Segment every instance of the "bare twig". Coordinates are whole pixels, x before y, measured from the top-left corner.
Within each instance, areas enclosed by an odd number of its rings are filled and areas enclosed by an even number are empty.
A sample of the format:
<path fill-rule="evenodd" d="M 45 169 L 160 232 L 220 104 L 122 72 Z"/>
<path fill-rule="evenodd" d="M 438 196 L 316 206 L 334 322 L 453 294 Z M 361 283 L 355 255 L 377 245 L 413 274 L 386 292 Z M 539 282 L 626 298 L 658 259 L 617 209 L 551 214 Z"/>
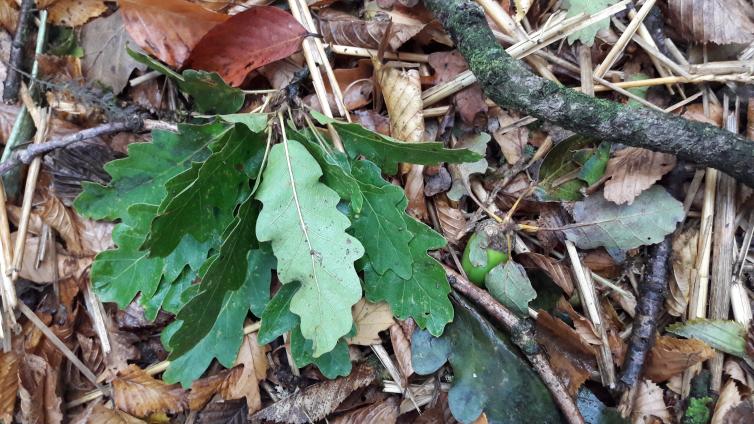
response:
<path fill-rule="evenodd" d="M 22 0 L 17 27 L 11 47 L 7 77 L 4 83 L 3 100 L 5 103 L 12 104 L 17 102 L 22 75 L 20 71 L 24 60 L 24 49 L 28 35 L 31 21 L 32 12 L 35 5 L 35 0 Z"/>
<path fill-rule="evenodd" d="M 487 292 L 467 280 L 454 270 L 444 265 L 445 271 L 451 286 L 483 309 L 509 332 L 514 334 L 513 341 L 520 348 L 550 391 L 568 423 L 573 424 L 584 424 L 585 422 L 572 398 L 554 372 L 546 358 L 539 348 L 533 336 L 533 327 L 529 321 L 521 319 L 507 308 L 498 302 Z"/>

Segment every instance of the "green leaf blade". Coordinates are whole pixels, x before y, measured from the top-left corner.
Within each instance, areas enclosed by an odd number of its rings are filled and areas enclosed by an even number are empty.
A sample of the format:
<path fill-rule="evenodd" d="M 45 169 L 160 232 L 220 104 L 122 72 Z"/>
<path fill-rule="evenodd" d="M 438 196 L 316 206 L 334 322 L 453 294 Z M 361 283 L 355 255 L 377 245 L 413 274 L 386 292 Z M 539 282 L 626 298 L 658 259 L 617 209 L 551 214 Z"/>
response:
<path fill-rule="evenodd" d="M 503 304 L 507 306 L 523 316 L 527 315 L 529 302 L 535 299 L 537 295 L 523 267 L 512 260 L 508 260 L 506 263 L 502 263 L 494 267 L 487 275 L 485 279 L 485 285 L 492 296 Z"/>

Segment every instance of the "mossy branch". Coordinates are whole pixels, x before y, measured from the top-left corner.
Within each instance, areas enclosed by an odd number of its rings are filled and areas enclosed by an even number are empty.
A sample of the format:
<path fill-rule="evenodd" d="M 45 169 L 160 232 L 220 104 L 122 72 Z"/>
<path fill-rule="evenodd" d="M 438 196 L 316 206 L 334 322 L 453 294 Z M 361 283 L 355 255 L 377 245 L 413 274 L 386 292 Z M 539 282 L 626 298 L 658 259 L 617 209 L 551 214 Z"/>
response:
<path fill-rule="evenodd" d="M 556 124 L 566 129 L 608 141 L 674 154 L 683 159 L 720 170 L 754 188 L 754 143 L 742 137 L 716 127 L 644 108 L 630 108 L 618 103 L 591 97 L 536 76 L 504 51 L 490 30 L 482 10 L 475 2 L 468 0 L 425 0 L 426 5 L 438 19 L 452 38 L 488 97 L 500 106 L 517 110 Z"/>

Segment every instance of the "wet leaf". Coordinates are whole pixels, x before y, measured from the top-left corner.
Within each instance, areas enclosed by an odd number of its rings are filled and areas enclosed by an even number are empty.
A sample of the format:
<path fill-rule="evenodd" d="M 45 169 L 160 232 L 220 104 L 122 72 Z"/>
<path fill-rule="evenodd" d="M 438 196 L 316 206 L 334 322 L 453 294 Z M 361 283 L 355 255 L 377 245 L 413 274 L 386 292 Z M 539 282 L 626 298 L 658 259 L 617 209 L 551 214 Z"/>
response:
<path fill-rule="evenodd" d="M 652 417 L 660 418 L 663 422 L 670 423 L 672 420 L 669 410 L 663 398 L 663 390 L 654 383 L 648 380 L 642 380 L 638 385 L 636 399 L 635 398 L 632 414 L 633 421 L 642 420 L 638 422 L 646 422 Z"/>

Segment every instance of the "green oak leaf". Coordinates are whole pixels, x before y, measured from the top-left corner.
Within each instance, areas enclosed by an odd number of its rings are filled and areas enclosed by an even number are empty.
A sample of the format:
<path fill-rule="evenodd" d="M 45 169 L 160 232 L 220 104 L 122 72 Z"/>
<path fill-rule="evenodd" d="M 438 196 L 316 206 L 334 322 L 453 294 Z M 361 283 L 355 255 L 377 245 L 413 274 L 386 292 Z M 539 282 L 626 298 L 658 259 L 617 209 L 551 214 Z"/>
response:
<path fill-rule="evenodd" d="M 194 100 L 197 109 L 200 113 L 215 114 L 228 114 L 236 112 L 243 106 L 245 95 L 242 90 L 228 86 L 217 73 L 198 70 L 184 70 L 181 75 L 159 61 L 143 54 L 127 48 L 128 54 L 139 62 L 175 81 L 180 89 L 190 95 Z"/>
<path fill-rule="evenodd" d="M 332 350 L 318 357 L 313 357 L 313 342 L 304 338 L 298 325 L 291 331 L 291 354 L 297 367 L 301 368 L 309 364 L 315 364 L 324 376 L 329 379 L 333 379 L 339 376 L 345 376 L 351 373 L 351 362 L 347 343 L 341 338 Z"/>
<path fill-rule="evenodd" d="M 588 158 L 579 172 L 578 178 L 586 182 L 589 187 L 595 184 L 603 177 L 609 160 L 612 143 L 602 142 Z"/>
<path fill-rule="evenodd" d="M 157 217 L 152 221 L 150 234 L 142 247 L 149 250 L 151 256 L 165 257 L 172 252 L 184 236 L 189 235 L 201 243 L 205 242 L 220 235 L 233 218 L 233 211 L 237 204 L 241 192 L 247 184 L 248 178 L 242 169 L 243 165 L 253 157 L 258 155 L 260 164 L 265 148 L 265 134 L 250 132 L 246 126 L 240 125 L 228 132 L 222 141 L 212 146 L 215 150 L 203 163 L 196 163 L 188 170 L 175 178 L 181 180 L 180 184 L 168 184 L 168 195 L 160 206 Z M 184 180 L 191 180 L 187 185 Z"/>
<path fill-rule="evenodd" d="M 453 178 L 452 185 L 446 196 L 452 200 L 459 201 L 463 196 L 468 194 L 466 187 L 469 181 L 470 176 L 474 174 L 484 174 L 489 166 L 487 161 L 484 157 L 488 143 L 492 137 L 487 133 L 481 133 L 475 136 L 470 137 L 460 142 L 456 147 L 459 148 L 465 148 L 480 155 L 482 158 L 475 162 L 454 165 L 450 166 L 450 172 Z"/>
<path fill-rule="evenodd" d="M 298 282 L 291 283 L 282 285 L 278 291 L 267 304 L 261 316 L 261 325 L 258 334 L 258 340 L 260 344 L 266 344 L 270 343 L 283 334 L 290 331 L 298 325 L 298 317 L 290 311 L 290 304 L 293 297 L 300 287 Z"/>
<path fill-rule="evenodd" d="M 249 311 L 251 299 L 258 281 L 246 280 L 238 287 L 224 292 L 217 301 L 218 313 L 215 318 L 206 321 L 211 328 L 200 339 L 187 350 L 180 355 L 171 354 L 169 366 L 163 375 L 163 380 L 169 383 L 180 382 L 184 387 L 188 388 L 194 380 L 200 377 L 215 357 L 219 363 L 227 368 L 233 367 L 236 356 L 244 335 L 243 331 L 244 321 Z M 193 332 L 195 322 L 177 320 L 163 330 L 161 337 L 163 344 L 170 349 L 180 333 Z M 207 278 L 213 270 L 209 268 Z M 269 285 L 269 275 L 267 281 Z"/>
<path fill-rule="evenodd" d="M 181 293 L 192 284 L 196 277 L 196 273 L 188 267 L 185 267 L 176 279 L 170 280 L 164 274 L 154 295 L 149 298 L 142 296 L 140 303 L 144 309 L 145 318 L 152 322 L 157 316 L 160 310 L 163 309 L 168 312 L 175 313 L 185 304 L 180 299 Z"/>
<path fill-rule="evenodd" d="M 176 319 L 185 323 L 169 339 L 168 347 L 171 351 L 170 359 L 179 357 L 192 349 L 209 334 L 215 322 L 222 312 L 222 304 L 228 292 L 234 291 L 243 286 L 248 286 L 246 290 L 251 290 L 259 285 L 269 285 L 273 259 L 268 253 L 258 248 L 254 236 L 254 227 L 257 221 L 258 205 L 250 196 L 239 208 L 238 214 L 221 247 L 218 256 L 214 258 L 204 274 L 197 293 L 181 309 Z M 247 311 L 252 301 L 251 294 L 244 300 Z M 257 268 L 257 272 L 248 274 L 249 264 Z M 247 254 L 252 256 L 252 260 L 247 259 Z M 247 280 L 247 275 L 254 277 Z"/>
<path fill-rule="evenodd" d="M 585 181 L 598 173 L 601 162 L 594 160 L 590 163 L 591 155 L 583 156 L 584 149 L 597 144 L 597 140 L 590 137 L 582 136 L 577 134 L 562 141 L 553 147 L 544 158 L 539 169 L 539 180 L 534 194 L 540 201 L 577 201 L 583 198 L 581 190 L 588 186 Z M 586 171 L 581 165 L 586 163 L 590 164 Z M 607 158 L 604 159 L 604 166 L 606 166 Z"/>
<path fill-rule="evenodd" d="M 293 140 L 284 140 L 282 144 L 275 145 L 270 151 L 268 164 L 263 173 L 263 178 L 255 197 L 264 204 L 256 225 L 257 238 L 261 241 L 270 241 L 278 262 L 277 269 L 278 277 L 284 285 L 298 280 L 302 285 L 291 301 L 291 311 L 301 318 L 301 329 L 303 336 L 313 342 L 313 356 L 317 357 L 332 350 L 340 338 L 351 330 L 352 324 L 351 308 L 361 297 L 361 285 L 353 263 L 364 254 L 364 249 L 359 241 L 345 232 L 350 225 L 349 220 L 336 208 L 339 198 L 336 192 L 320 182 L 322 171 L 316 161 L 301 143 Z"/>
<path fill-rule="evenodd" d="M 156 210 L 156 205 L 137 204 L 128 208 L 127 215 L 123 216 L 123 222 L 113 230 L 113 240 L 117 248 L 99 253 L 92 266 L 91 279 L 93 288 L 103 302 L 116 302 L 120 308 L 125 308 L 140 291 L 145 298 L 150 298 L 157 290 L 161 277 L 164 264 L 163 258 L 148 258 L 148 253 L 139 249 L 146 236 L 149 223 Z"/>
<path fill-rule="evenodd" d="M 523 316 L 528 316 L 528 303 L 537 297 L 537 293 L 534 289 L 523 267 L 512 260 L 508 260 L 507 262 L 499 264 L 490 270 L 485 279 L 485 284 L 487 289 L 494 298 L 518 313 Z"/>
<path fill-rule="evenodd" d="M 408 231 L 415 235 L 409 244 L 413 264 L 411 278 L 403 279 L 392 271 L 386 271 L 382 276 L 369 265 L 365 268 L 364 280 L 366 298 L 372 302 L 385 301 L 389 303 L 395 316 L 401 319 L 412 317 L 419 326 L 436 336 L 442 334 L 446 324 L 453 320 L 453 308 L 448 297 L 451 289 L 442 266 L 433 258 L 428 255 L 426 251 L 442 248 L 447 243 L 443 237 L 422 223 L 404 213 Z"/>
<path fill-rule="evenodd" d="M 681 323 L 677 323 L 666 327 L 666 331 L 679 336 L 701 340 L 708 344 L 714 348 L 726 353 L 742 358 L 746 358 L 746 326 L 735 321 L 700 319 L 696 319 Z"/>
<path fill-rule="evenodd" d="M 167 193 L 165 187 L 166 182 L 189 168 L 193 162 L 201 162 L 211 154 L 208 146 L 223 136 L 228 129 L 227 125 L 220 123 L 213 123 L 205 125 L 196 125 L 178 124 L 179 133 L 158 130 L 152 131 L 152 141 L 148 143 L 133 143 L 128 146 L 128 157 L 105 164 L 105 169 L 113 179 L 107 186 L 87 182 L 83 182 L 83 191 L 76 199 L 74 205 L 79 214 L 88 218 L 114 220 L 123 218 L 129 206 L 139 203 L 159 205 Z"/>
<path fill-rule="evenodd" d="M 641 193 L 631 205 L 618 205 L 605 199 L 600 192 L 574 205 L 573 216 L 576 223 L 568 226 L 564 231 L 566 237 L 580 248 L 585 249 L 604 247 L 617 260 L 622 261 L 626 250 L 659 242 L 668 234 L 674 231 L 678 222 L 682 221 L 685 215 L 682 203 L 673 198 L 663 187 L 656 185 Z"/>
<path fill-rule="evenodd" d="M 600 11 L 617 2 L 619 0 L 566 0 L 566 6 L 568 9 L 566 17 L 569 18 L 583 13 L 590 15 Z M 573 44 L 577 40 L 588 46 L 592 46 L 596 35 L 600 30 L 608 28 L 610 21 L 608 17 L 585 28 L 575 32 L 568 36 L 568 40 L 569 44 Z"/>
<path fill-rule="evenodd" d="M 459 297 L 454 297 L 456 314 L 453 321 L 439 340 L 431 337 L 423 331 L 415 331 L 412 340 L 412 360 L 414 368 L 419 374 L 430 374 L 438 370 L 447 360 L 453 368 L 454 380 L 448 395 L 448 401 L 451 412 L 456 419 L 464 423 L 472 423 L 484 412 L 490 423 L 528 422 L 533 423 L 560 423 L 562 420 L 549 392 L 537 375 L 521 357 L 507 339 L 465 301 Z"/>
<path fill-rule="evenodd" d="M 477 153 L 464 149 L 445 149 L 442 143 L 431 142 L 411 143 L 402 142 L 393 138 L 369 130 L 358 124 L 344 123 L 325 116 L 315 111 L 310 111 L 313 117 L 323 124 L 332 124 L 340 136 L 346 150 L 351 157 L 362 155 L 376 164 L 387 174 L 393 174 L 397 172 L 398 164 L 403 162 L 427 165 L 437 164 L 443 162 L 455 163 L 472 162 L 479 161 L 483 157 Z"/>

